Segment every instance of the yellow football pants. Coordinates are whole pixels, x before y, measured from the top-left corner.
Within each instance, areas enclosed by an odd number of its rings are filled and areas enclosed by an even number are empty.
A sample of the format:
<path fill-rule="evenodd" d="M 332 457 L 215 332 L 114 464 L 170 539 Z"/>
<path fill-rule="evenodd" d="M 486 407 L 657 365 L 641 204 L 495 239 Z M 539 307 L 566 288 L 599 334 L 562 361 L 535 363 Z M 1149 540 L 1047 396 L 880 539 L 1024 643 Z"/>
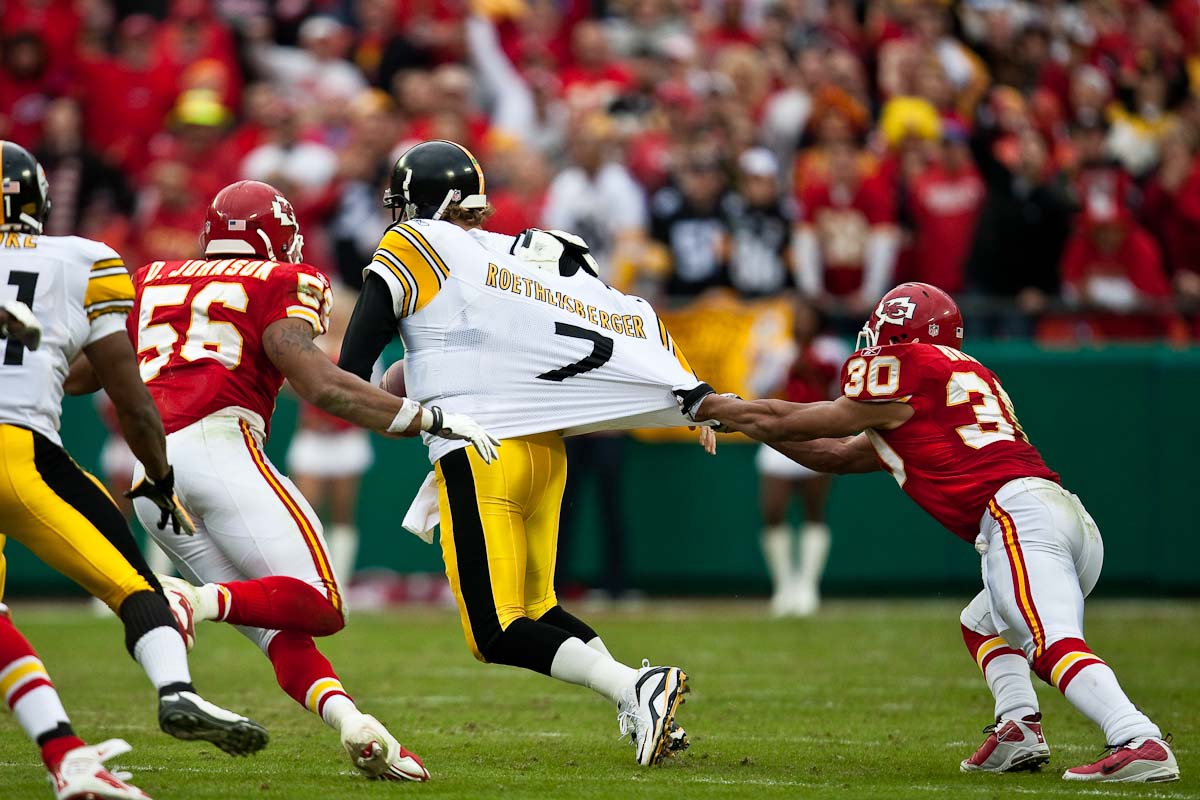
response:
<path fill-rule="evenodd" d="M 61 447 L 31 430 L 0 423 L 0 596 L 2 600 L 6 567 L 2 551 L 6 536 L 18 540 L 52 568 L 67 576 L 117 612 L 124 600 L 135 592 L 152 590 L 147 568 L 125 521 L 113 500 L 98 480 L 79 467 Z"/>
<path fill-rule="evenodd" d="M 566 458 L 562 439 L 556 432 L 502 440 L 498 459 L 487 465 L 470 446 L 441 457 L 435 468 L 439 492 L 440 536 L 447 575 L 458 606 L 467 643 L 478 660 L 485 660 L 481 651 L 519 617 L 536 620 L 557 604 L 553 586 L 561 505 L 566 479 Z"/>

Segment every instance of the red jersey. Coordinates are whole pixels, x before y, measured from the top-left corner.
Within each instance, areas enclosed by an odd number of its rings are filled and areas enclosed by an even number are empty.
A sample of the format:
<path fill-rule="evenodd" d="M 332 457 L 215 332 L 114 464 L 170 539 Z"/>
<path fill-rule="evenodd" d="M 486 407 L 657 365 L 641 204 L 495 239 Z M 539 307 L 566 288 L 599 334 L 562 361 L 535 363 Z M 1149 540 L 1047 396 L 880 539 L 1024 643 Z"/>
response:
<path fill-rule="evenodd" d="M 988 502 L 1003 485 L 1018 478 L 1035 477 L 1061 483 L 1058 475 L 1049 469 L 1021 430 L 1010 399 L 993 372 L 968 355 L 947 346 L 916 343 L 866 348 L 854 354 L 844 365 L 841 377 L 843 395 L 857 401 L 905 401 L 915 410 L 912 418 L 894 430 L 866 431 L 882 465 L 916 503 L 957 536 L 973 543 Z"/>
<path fill-rule="evenodd" d="M 874 226 L 895 223 L 894 203 L 885 185 L 880 181 L 865 179 L 852 189 L 822 183 L 813 185 L 800 193 L 801 221 L 812 226 L 820 246 L 824 291 L 836 296 L 846 296 L 859 291 L 862 285 L 868 239 Z"/>
<path fill-rule="evenodd" d="M 196 260 L 155 261 L 141 268 L 133 278 L 137 297 L 128 323 L 139 361 L 141 375 L 160 412 L 168 435 L 224 408 L 241 407 L 261 416 L 267 429 L 284 377 L 262 348 L 262 334 L 271 323 L 291 316 L 309 322 L 318 336 L 326 331 L 332 296 L 329 280 L 310 265 L 246 259 Z"/>
<path fill-rule="evenodd" d="M 984 183 L 973 166 L 954 173 L 937 166 L 932 166 L 918 175 L 908 191 L 915 232 L 911 255 L 913 263 L 912 276 L 914 280 L 931 283 L 951 294 L 961 291 L 965 281 L 965 265 L 973 242 L 976 224 L 985 195 Z"/>

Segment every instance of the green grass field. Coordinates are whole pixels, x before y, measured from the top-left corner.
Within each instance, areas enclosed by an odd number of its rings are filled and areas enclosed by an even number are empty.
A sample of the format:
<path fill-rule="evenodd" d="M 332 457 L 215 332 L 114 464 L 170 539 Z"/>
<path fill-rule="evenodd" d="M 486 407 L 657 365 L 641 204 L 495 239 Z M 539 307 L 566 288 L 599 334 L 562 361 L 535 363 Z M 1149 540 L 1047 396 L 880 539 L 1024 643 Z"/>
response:
<path fill-rule="evenodd" d="M 48 665 L 80 734 L 92 740 L 123 736 L 135 749 L 121 763 L 155 799 L 408 797 L 430 798 L 803 798 L 1200 797 L 1200 692 L 1200 603 L 1097 603 L 1089 605 L 1088 641 L 1116 670 L 1131 697 L 1175 736 L 1183 781 L 1155 787 L 1066 784 L 1058 777 L 1064 768 L 1092 760 L 1103 738 L 1054 691 L 1039 685 L 1053 759 L 1042 773 L 1002 776 L 962 776 L 957 764 L 977 746 L 991 714 L 991 700 L 958 635 L 958 602 L 833 602 L 819 619 L 779 622 L 762 619 L 762 604 L 651 603 L 640 610 L 586 614 L 620 658 L 678 663 L 691 674 L 693 691 L 677 719 L 691 733 L 692 749 L 657 769 L 638 768 L 631 748 L 618 739 L 614 710 L 589 691 L 509 668 L 479 665 L 467 653 L 454 615 L 429 609 L 355 615 L 349 628 L 323 645 L 362 708 L 383 719 L 402 742 L 422 755 L 434 778 L 427 786 L 371 783 L 359 778 L 342 754 L 335 734 L 277 690 L 269 665 L 250 644 L 225 625 L 202 625 L 192 660 L 197 685 L 213 700 L 252 715 L 271 729 L 271 744 L 254 758 L 233 760 L 206 744 L 177 742 L 157 732 L 153 693 L 124 651 L 118 622 L 94 619 L 78 606 L 23 608 L 18 600 L 13 613 Z M 37 754 L 10 719 L 0 730 L 0 799 L 49 798 Z"/>

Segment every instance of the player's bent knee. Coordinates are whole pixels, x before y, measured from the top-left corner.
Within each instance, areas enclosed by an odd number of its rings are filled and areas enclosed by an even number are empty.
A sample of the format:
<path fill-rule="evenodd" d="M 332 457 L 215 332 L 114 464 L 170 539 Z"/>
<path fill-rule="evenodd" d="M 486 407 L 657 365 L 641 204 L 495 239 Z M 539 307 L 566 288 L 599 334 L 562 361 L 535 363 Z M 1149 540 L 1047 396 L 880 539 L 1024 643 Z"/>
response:
<path fill-rule="evenodd" d="M 125 627 L 125 641 L 128 652 L 133 655 L 137 642 L 147 633 L 155 628 L 166 627 L 178 631 L 176 623 L 165 598 L 161 593 L 148 589 L 129 594 L 116 610 Z"/>

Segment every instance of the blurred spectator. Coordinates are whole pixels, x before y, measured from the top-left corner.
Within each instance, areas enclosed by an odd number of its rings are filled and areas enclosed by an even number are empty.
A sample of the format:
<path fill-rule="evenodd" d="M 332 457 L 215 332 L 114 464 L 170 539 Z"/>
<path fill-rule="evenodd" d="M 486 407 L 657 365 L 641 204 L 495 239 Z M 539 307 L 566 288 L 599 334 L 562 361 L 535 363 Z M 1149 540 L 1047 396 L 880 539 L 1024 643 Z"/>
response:
<path fill-rule="evenodd" d="M 130 172 L 144 168 L 148 143 L 163 126 L 177 94 L 177 74 L 168 64 L 154 55 L 155 20 L 148 15 L 134 14 L 124 19 L 117 28 L 114 53 L 98 55 L 85 61 L 81 74 L 81 97 L 89 142 L 109 159 Z"/>
<path fill-rule="evenodd" d="M 153 260 L 182 260 L 196 257 L 199 253 L 198 237 L 204 220 L 205 209 L 212 195 L 201 196 L 192 187 L 193 173 L 186 164 L 178 160 L 160 159 L 153 164 L 149 172 L 148 181 L 139 198 L 139 210 L 135 225 L 137 257 L 130 263 L 143 263 Z"/>
<path fill-rule="evenodd" d="M 1148 232 L 1136 223 L 1111 195 L 1098 191 L 1085 199 L 1085 205 L 1063 255 L 1062 271 L 1063 295 L 1068 304 L 1101 310 L 1089 323 L 1093 333 L 1108 337 L 1144 337 L 1164 335 L 1167 331 L 1160 313 L 1163 309 L 1162 300 L 1170 296 L 1170 285 L 1163 270 L 1158 246 Z"/>
<path fill-rule="evenodd" d="M 874 304 L 894 279 L 899 240 L 894 202 L 884 184 L 862 174 L 858 150 L 848 143 L 840 142 L 826 146 L 827 176 L 823 181 L 811 184 L 799 194 L 800 222 L 796 241 L 798 281 L 805 294 L 826 306 L 834 299 L 846 304 L 854 316 L 859 315 Z"/>
<path fill-rule="evenodd" d="M 1069 198 L 1051 168 L 1045 143 L 1037 133 L 1028 130 L 1016 136 L 1012 152 L 1003 151 L 1003 162 L 986 143 L 975 151 L 982 164 L 988 193 L 981 212 L 967 267 L 969 284 L 984 297 L 1014 301 L 1024 313 L 1039 313 L 1057 293 L 1059 286 L 1058 262 L 1068 233 L 1071 211 Z M 1001 330 L 1015 332 L 1006 323 Z M 1019 332 L 1029 332 L 1018 324 Z"/>
<path fill-rule="evenodd" d="M 71 98 L 61 98 L 51 102 L 47 110 L 43 136 L 36 154 L 54 191 L 52 209 L 45 230 L 48 235 L 70 235 L 77 232 L 98 230 L 100 219 L 107 219 L 114 214 L 128 216 L 135 210 L 133 193 L 120 171 L 96 154 L 85 141 L 79 104 Z"/>
<path fill-rule="evenodd" d="M 727 200 L 728 223 L 731 233 L 729 276 L 732 285 L 742 296 L 751 297 L 772 295 L 794 287 L 791 265 L 791 240 L 794 215 L 791 204 L 785 201 L 781 191 L 779 165 L 772 153 L 763 147 L 743 151 L 738 161 L 738 192 Z"/>
<path fill-rule="evenodd" d="M 353 60 L 369 81 L 385 91 L 394 91 L 396 76 L 408 70 L 429 67 L 432 63 L 432 56 L 424 46 L 406 36 L 397 29 L 396 3 L 392 0 L 355 0 L 353 7 L 359 33 L 359 37 L 353 51 Z"/>
<path fill-rule="evenodd" d="M 32 143 L 38 140 L 49 100 L 67 88 L 66 77 L 56 65 L 50 62 L 46 44 L 39 32 L 23 30 L 9 35 L 7 31 L 0 46 L 3 70 L 0 74 L 0 136 L 20 142 Z"/>
<path fill-rule="evenodd" d="M 1193 306 L 1200 300 L 1200 160 L 1197 156 L 1197 132 L 1193 129 L 1179 124 L 1164 138 L 1162 164 L 1147 188 L 1143 219 L 1162 244 L 1165 264 L 1180 297 Z"/>
<path fill-rule="evenodd" d="M 493 145 L 489 148 L 488 181 L 488 197 L 496 212 L 488 220 L 487 229 L 500 233 L 515 235 L 529 227 L 538 227 L 541 223 L 541 212 L 545 204 L 549 180 L 544 159 L 535 152 L 515 141 L 502 142 L 493 136 Z"/>
<path fill-rule="evenodd" d="M 715 153 L 698 148 L 684 154 L 675 169 L 672 184 L 657 191 L 651 199 L 651 235 L 665 250 L 669 266 L 663 290 L 670 297 L 692 298 L 710 288 L 729 285 L 728 263 L 730 230 L 726 204 L 728 186 L 721 162 Z"/>
<path fill-rule="evenodd" d="M 149 141 L 149 167 L 142 166 L 138 172 L 153 171 L 155 161 L 168 160 L 180 163 L 188 173 L 186 180 L 187 191 L 196 193 L 201 202 L 206 203 L 223 187 L 239 176 L 236 154 L 231 148 L 225 134 L 232 119 L 232 112 L 221 100 L 218 94 L 210 90 L 192 89 L 180 95 L 170 115 L 169 128 Z M 147 175 L 137 174 L 138 179 L 145 179 Z"/>
<path fill-rule="evenodd" d="M 603 118 L 590 116 L 579 122 L 569 140 L 571 164 L 556 175 L 550 183 L 542 216 L 543 227 L 571 231 L 585 239 L 600 267 L 602 279 L 614 284 L 620 276 L 619 261 L 628 250 L 639 245 L 644 237 L 646 225 L 645 200 L 642 191 L 616 156 L 609 124 Z"/>
<path fill-rule="evenodd" d="M 948 124 L 943 127 L 942 141 L 929 160 L 918 169 L 907 189 L 907 208 L 913 229 L 911 247 L 907 255 L 906 278 L 935 285 L 952 294 L 960 292 L 965 286 L 965 268 L 985 194 L 983 182 L 971 158 L 966 132 L 960 125 Z"/>
<path fill-rule="evenodd" d="M 599 21 L 586 20 L 576 25 L 572 34 L 571 63 L 561 70 L 560 77 L 563 94 L 571 105 L 581 108 L 594 109 L 604 108 L 622 92 L 632 86 L 633 74 L 629 68 L 611 55 L 604 27 Z"/>
<path fill-rule="evenodd" d="M 299 47 L 280 46 L 268 41 L 259 42 L 250 51 L 266 76 L 275 83 L 277 90 L 287 96 L 303 98 L 318 105 L 353 96 L 367 85 L 360 70 L 344 59 L 351 44 L 351 32 L 338 20 L 331 16 L 311 16 L 298 27 Z"/>

